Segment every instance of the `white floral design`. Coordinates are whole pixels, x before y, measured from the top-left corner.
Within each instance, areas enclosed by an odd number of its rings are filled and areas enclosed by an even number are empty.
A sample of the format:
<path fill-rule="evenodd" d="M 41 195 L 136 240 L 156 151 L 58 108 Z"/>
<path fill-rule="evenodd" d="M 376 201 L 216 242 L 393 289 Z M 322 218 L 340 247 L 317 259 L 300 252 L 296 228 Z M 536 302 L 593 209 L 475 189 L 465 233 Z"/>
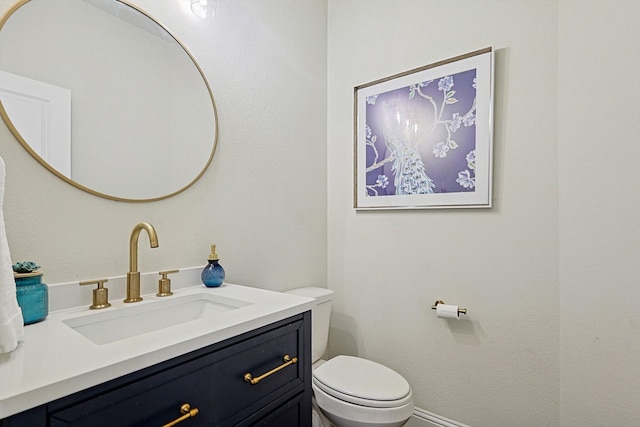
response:
<path fill-rule="evenodd" d="M 387 176 L 385 175 L 378 175 L 378 177 L 376 181 L 376 185 L 379 187 L 384 188 L 382 189 L 386 188 L 389 183 L 389 180 Z"/>
<path fill-rule="evenodd" d="M 471 177 L 471 173 L 467 170 L 462 171 L 458 172 L 458 177 L 456 180 L 463 188 L 468 189 L 473 189 L 475 186 L 475 177 Z"/>
<path fill-rule="evenodd" d="M 449 145 L 445 142 L 444 141 L 437 143 L 433 148 L 433 153 L 436 158 L 443 158 L 447 157 L 447 154 L 449 150 Z"/>

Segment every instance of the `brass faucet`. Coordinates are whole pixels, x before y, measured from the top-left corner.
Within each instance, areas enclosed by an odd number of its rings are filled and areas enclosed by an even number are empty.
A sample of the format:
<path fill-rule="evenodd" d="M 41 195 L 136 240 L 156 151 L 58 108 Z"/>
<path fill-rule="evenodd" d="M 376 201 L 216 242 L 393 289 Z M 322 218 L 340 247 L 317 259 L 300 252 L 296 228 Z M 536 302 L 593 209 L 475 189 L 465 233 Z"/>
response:
<path fill-rule="evenodd" d="M 158 241 L 156 232 L 153 226 L 147 222 L 143 222 L 138 224 L 133 228 L 130 239 L 130 247 L 129 270 L 127 274 L 127 283 L 125 303 L 129 303 L 141 301 L 143 299 L 140 295 L 140 274 L 138 271 L 138 241 L 139 235 L 142 230 L 146 230 L 149 236 L 151 249 L 158 247 Z"/>

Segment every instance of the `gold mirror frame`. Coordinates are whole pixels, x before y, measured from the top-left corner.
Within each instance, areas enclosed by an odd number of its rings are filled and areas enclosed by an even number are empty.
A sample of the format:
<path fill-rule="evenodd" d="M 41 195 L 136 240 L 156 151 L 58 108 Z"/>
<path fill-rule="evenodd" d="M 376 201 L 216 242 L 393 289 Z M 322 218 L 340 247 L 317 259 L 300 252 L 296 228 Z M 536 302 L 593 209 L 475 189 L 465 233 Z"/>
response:
<path fill-rule="evenodd" d="M 193 56 L 188 50 L 167 28 L 141 9 L 125 0 L 112 0 L 126 6 L 136 11 L 154 23 L 169 35 L 186 54 L 197 70 L 206 88 L 211 104 L 213 114 L 214 126 L 213 130 L 214 134 L 213 145 L 208 158 L 202 169 L 196 174 L 195 178 L 183 187 L 164 195 L 150 198 L 130 198 L 111 195 L 100 192 L 79 183 L 69 178 L 54 168 L 46 161 L 40 157 L 18 131 L 9 117 L 1 101 L 0 102 L 0 115 L 14 136 L 28 153 L 50 172 L 59 178 L 77 188 L 86 192 L 102 198 L 122 202 L 140 203 L 145 202 L 151 202 L 166 199 L 176 195 L 186 190 L 196 183 L 206 171 L 211 163 L 217 147 L 218 137 L 218 119 L 217 110 L 213 95 L 208 81 L 199 65 Z M 32 0 L 20 0 L 12 6 L 6 14 L 0 18 L 0 31 L 13 14 L 23 6 Z"/>

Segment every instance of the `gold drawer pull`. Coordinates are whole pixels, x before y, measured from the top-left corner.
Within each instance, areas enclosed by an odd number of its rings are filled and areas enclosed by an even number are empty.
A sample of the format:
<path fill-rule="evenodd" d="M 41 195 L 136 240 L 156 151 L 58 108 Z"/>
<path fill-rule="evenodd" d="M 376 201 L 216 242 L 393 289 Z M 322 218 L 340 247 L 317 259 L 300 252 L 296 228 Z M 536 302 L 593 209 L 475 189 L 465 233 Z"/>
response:
<path fill-rule="evenodd" d="M 164 425 L 163 427 L 171 427 L 176 425 L 189 418 L 195 417 L 200 411 L 196 408 L 191 409 L 190 404 L 186 403 L 181 406 L 180 411 L 183 415 L 176 419 Z"/>
<path fill-rule="evenodd" d="M 291 358 L 288 354 L 283 357 L 284 363 L 281 365 L 260 376 L 254 378 L 250 373 L 244 374 L 244 380 L 249 383 L 253 385 L 257 384 L 259 382 L 263 379 L 273 374 L 290 365 L 295 364 L 299 361 L 297 357 Z"/>

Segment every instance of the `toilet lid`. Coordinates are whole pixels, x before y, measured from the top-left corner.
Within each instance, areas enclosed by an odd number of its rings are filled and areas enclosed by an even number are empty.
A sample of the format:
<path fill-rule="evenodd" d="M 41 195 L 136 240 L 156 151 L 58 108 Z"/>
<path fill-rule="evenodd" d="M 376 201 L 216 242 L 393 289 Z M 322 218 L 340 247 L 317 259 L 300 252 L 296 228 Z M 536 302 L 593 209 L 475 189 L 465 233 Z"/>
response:
<path fill-rule="evenodd" d="M 313 375 L 315 385 L 325 392 L 337 398 L 356 404 L 377 407 L 392 407 L 404 404 L 412 399 L 411 389 L 408 383 L 400 374 L 381 364 L 365 359 L 343 355 L 331 359 L 314 370 Z"/>

